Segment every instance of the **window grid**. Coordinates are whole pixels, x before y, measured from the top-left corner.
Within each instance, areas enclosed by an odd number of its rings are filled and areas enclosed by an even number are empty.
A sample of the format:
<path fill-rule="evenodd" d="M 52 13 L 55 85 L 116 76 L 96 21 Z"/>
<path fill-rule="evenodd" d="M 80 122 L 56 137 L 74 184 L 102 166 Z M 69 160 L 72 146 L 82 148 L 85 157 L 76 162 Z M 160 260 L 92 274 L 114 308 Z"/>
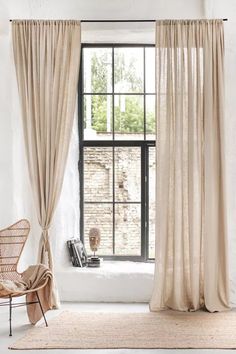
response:
<path fill-rule="evenodd" d="M 148 150 L 150 146 L 155 146 L 155 140 L 146 140 L 146 96 L 155 96 L 155 93 L 146 93 L 146 85 L 145 52 L 145 47 L 151 47 L 151 45 L 116 45 L 107 44 L 105 45 L 82 45 L 82 54 L 79 90 L 79 120 L 80 154 L 79 166 L 80 182 L 80 206 L 81 212 L 80 225 L 81 237 L 84 242 L 84 203 L 89 204 L 112 204 L 113 208 L 113 255 L 104 257 L 108 259 L 130 259 L 138 261 L 143 261 L 149 259 L 148 252 L 149 247 L 148 242 L 148 226 L 149 222 L 148 203 Z M 84 172 L 84 149 L 86 146 L 97 147 L 112 146 L 112 167 L 113 171 L 112 190 L 112 202 L 100 202 L 84 201 L 83 190 L 84 192 Z M 120 146 L 126 147 L 133 146 L 140 147 L 141 163 L 141 190 L 141 202 L 131 201 L 116 201 L 115 196 L 115 148 Z M 139 204 L 141 207 L 141 251 L 140 256 L 119 256 L 115 255 L 115 219 L 116 205 L 120 204 Z M 114 49 L 117 47 L 131 47 L 134 46 L 143 48 L 143 92 L 139 93 L 118 93 L 114 92 L 115 85 L 114 72 Z M 95 48 L 97 47 L 112 48 L 112 93 L 99 93 L 83 92 L 83 48 L 87 48 L 90 47 Z M 115 95 L 132 95 L 143 96 L 144 115 L 143 140 L 132 140 L 134 141 L 118 140 L 115 139 Z M 84 140 L 83 98 L 87 95 L 99 95 L 112 96 L 112 140 Z"/>

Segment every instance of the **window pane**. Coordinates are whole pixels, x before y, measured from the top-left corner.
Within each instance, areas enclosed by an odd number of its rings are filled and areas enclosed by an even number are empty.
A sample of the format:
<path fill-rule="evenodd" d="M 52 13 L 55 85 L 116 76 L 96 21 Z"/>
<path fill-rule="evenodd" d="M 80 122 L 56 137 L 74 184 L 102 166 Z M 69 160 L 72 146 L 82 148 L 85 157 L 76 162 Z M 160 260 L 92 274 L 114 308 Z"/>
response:
<path fill-rule="evenodd" d="M 115 201 L 126 201 L 141 202 L 141 147 L 116 147 L 115 150 Z"/>
<path fill-rule="evenodd" d="M 138 204 L 116 204 L 115 207 L 115 255 L 121 255 L 125 256 L 130 255 L 134 255 L 138 256 L 141 255 L 141 206 Z"/>
<path fill-rule="evenodd" d="M 115 139 L 120 140 L 118 139 L 125 140 L 144 140 L 144 100 L 143 96 L 127 95 L 115 95 L 115 108 L 114 106 L 115 114 Z"/>
<path fill-rule="evenodd" d="M 156 157 L 155 153 L 156 149 L 155 147 L 150 147 L 149 150 L 149 258 L 155 258 L 155 191 L 156 171 L 156 161 L 155 157 Z"/>
<path fill-rule="evenodd" d="M 112 96 L 110 95 L 104 96 L 106 95 L 84 95 L 84 140 L 108 140 L 112 139 Z"/>
<path fill-rule="evenodd" d="M 85 247 L 88 254 L 92 254 L 89 244 L 89 233 L 90 229 L 94 227 L 99 228 L 101 235 L 101 242 L 97 254 L 104 255 L 111 255 L 113 252 L 113 209 L 112 204 L 104 204 L 84 204 L 84 233 Z"/>
<path fill-rule="evenodd" d="M 101 234 L 101 244 L 97 254 L 102 255 L 133 256 L 141 256 L 141 165 L 146 166 L 146 157 L 149 157 L 149 189 L 148 194 L 142 202 L 149 205 L 149 246 L 149 258 L 155 258 L 155 147 L 149 147 L 149 155 L 145 154 L 141 155 L 141 147 L 144 142 L 144 129 L 145 127 L 147 140 L 156 140 L 155 97 L 155 48 L 134 47 L 83 48 L 83 96 L 82 94 L 84 140 L 90 140 L 90 147 L 83 145 L 83 154 L 84 168 L 83 173 L 84 215 L 82 215 L 84 223 L 84 239 L 87 252 L 91 254 L 89 243 L 89 230 L 93 227 L 99 227 Z M 132 140 L 140 141 L 139 146 L 121 146 Z M 163 95 L 159 94 L 158 102 L 162 108 L 165 104 Z M 100 140 L 99 144 L 91 144 L 91 140 Z M 147 119 L 144 127 L 144 115 Z M 122 140 L 123 144 L 117 141 Z M 112 63 L 114 52 L 114 62 Z"/>
<path fill-rule="evenodd" d="M 91 202 L 100 201 L 98 202 L 107 201 L 112 201 L 113 199 L 112 195 L 113 187 L 112 189 L 113 177 L 113 173 L 112 162 L 113 156 L 111 147 L 84 147 L 84 202 L 93 201 Z"/>
<path fill-rule="evenodd" d="M 83 75 L 83 80 L 84 92 L 89 93 L 112 93 L 112 48 L 84 48 L 83 53 L 83 64 L 84 68 Z"/>
<path fill-rule="evenodd" d="M 146 139 L 149 140 L 156 140 L 156 135 L 155 133 L 156 129 L 156 125 L 155 106 L 155 95 L 149 95 L 147 96 L 146 97 Z"/>
<path fill-rule="evenodd" d="M 145 83 L 146 87 L 145 89 L 146 93 L 155 93 L 155 48 L 145 48 L 145 75 L 146 81 Z"/>
<path fill-rule="evenodd" d="M 144 48 L 114 48 L 114 70 L 115 92 L 118 93 L 141 93 L 144 91 L 143 76 L 144 78 L 143 71 L 143 54 Z"/>

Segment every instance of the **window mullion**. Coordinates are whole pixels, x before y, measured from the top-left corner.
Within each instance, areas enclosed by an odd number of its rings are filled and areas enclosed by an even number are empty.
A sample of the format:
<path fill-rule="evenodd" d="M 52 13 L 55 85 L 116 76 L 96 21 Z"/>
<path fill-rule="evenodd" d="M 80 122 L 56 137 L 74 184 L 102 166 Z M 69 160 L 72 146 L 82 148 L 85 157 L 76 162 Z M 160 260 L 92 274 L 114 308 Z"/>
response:
<path fill-rule="evenodd" d="M 145 147 L 145 226 L 146 224 L 145 231 L 145 258 L 148 259 L 149 257 L 149 147 L 147 144 Z"/>
<path fill-rule="evenodd" d="M 112 217 L 113 223 L 113 255 L 115 255 L 115 214 L 116 210 L 115 203 L 115 152 L 114 148 L 115 150 L 114 144 L 112 150 L 113 162 L 112 160 L 113 166 L 113 182 L 112 180 L 113 186 L 113 219 Z M 114 93 L 114 47 L 112 47 L 112 139 L 113 143 L 115 138 L 114 136 L 115 132 L 115 111 L 114 98 L 115 100 Z"/>
<path fill-rule="evenodd" d="M 146 166 L 145 157 L 146 153 L 145 150 L 145 145 L 144 143 L 141 147 L 141 255 L 145 260 L 146 258 L 146 209 L 145 205 L 146 197 L 146 189 L 145 185 L 146 173 Z"/>
<path fill-rule="evenodd" d="M 146 140 L 146 73 L 145 66 L 146 68 L 145 53 L 145 48 L 143 48 L 143 78 L 144 90 L 144 94 L 143 98 L 144 102 L 143 101 L 144 107 L 144 140 Z"/>
<path fill-rule="evenodd" d="M 113 145 L 112 152 L 112 156 L 113 156 L 112 158 L 113 162 L 112 160 L 113 166 L 113 183 L 112 181 L 113 185 L 113 255 L 115 255 L 115 230 L 116 232 L 115 227 L 115 210 L 116 212 L 115 207 L 115 148 Z"/>

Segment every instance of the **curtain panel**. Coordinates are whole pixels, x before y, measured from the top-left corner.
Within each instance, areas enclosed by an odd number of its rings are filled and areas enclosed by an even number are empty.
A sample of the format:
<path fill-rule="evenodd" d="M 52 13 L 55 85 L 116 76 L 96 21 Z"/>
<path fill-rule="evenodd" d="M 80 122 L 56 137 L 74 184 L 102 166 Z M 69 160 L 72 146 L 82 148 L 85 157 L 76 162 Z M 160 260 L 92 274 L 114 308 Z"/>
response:
<path fill-rule="evenodd" d="M 39 261 L 49 266 L 53 271 L 53 262 L 48 229 L 49 230 L 53 215 L 61 192 L 73 121 L 77 91 L 77 86 L 79 73 L 81 38 L 79 21 L 65 20 L 13 20 L 12 25 L 12 31 L 14 58 L 22 113 L 24 137 L 31 184 L 39 223 L 42 229 L 42 233 L 39 248 Z M 52 301 L 52 305 L 56 305 L 55 295 Z"/>
<path fill-rule="evenodd" d="M 157 160 L 156 201 L 156 259 L 153 294 L 150 303 L 150 311 L 168 308 L 185 311 L 194 310 L 204 307 L 211 312 L 229 309 L 228 261 L 226 225 L 224 133 L 224 33 L 222 20 L 166 20 L 156 22 L 156 88 L 157 144 L 156 148 Z"/>

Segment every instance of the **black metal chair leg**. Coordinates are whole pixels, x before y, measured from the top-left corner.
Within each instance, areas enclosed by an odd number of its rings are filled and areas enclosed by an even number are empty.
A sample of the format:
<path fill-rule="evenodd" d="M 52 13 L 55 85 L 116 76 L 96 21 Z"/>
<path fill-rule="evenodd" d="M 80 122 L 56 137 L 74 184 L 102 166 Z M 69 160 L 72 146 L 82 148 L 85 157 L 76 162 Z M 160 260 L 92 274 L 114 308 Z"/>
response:
<path fill-rule="evenodd" d="M 12 298 L 10 294 L 9 299 L 9 323 L 10 329 L 9 336 L 12 336 Z"/>
<path fill-rule="evenodd" d="M 39 296 L 37 291 L 36 290 L 36 294 L 39 305 L 44 319 L 46 327 L 48 327 L 48 324 L 43 310 L 40 300 Z"/>

